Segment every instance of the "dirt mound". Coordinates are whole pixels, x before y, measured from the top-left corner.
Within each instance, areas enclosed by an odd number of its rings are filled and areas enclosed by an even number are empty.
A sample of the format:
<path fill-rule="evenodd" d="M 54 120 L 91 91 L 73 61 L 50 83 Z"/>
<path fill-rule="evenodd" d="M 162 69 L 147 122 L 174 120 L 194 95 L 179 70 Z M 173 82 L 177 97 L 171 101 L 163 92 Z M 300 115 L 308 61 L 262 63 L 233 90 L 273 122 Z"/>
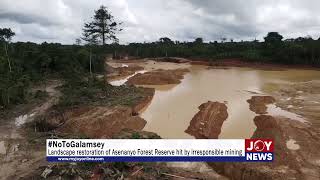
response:
<path fill-rule="evenodd" d="M 259 115 L 261 116 L 257 116 L 254 118 L 254 122 L 257 128 L 257 130 L 264 130 L 276 128 L 280 128 L 279 127 L 276 120 L 273 116 L 265 115 Z"/>
<path fill-rule="evenodd" d="M 152 60 L 165 62 L 180 63 L 187 63 L 191 61 L 189 60 L 184 58 L 174 57 L 162 57 L 158 58 L 154 58 L 152 59 L 151 57 Z"/>
<path fill-rule="evenodd" d="M 272 116 L 266 115 L 259 115 L 254 118 L 254 122 L 257 127 L 257 128 L 252 137 L 253 138 L 269 138 L 274 140 L 275 142 L 275 159 L 273 163 L 273 165 L 289 165 L 295 168 L 298 164 L 297 159 L 292 157 L 292 154 L 290 154 L 289 150 L 286 146 L 286 140 L 289 140 L 289 137 L 286 131 L 286 129 L 291 127 L 287 127 L 287 124 L 283 123 L 283 121 L 290 121 L 289 119 L 278 117 L 276 118 Z"/>
<path fill-rule="evenodd" d="M 115 134 L 119 132 L 124 129 L 141 130 L 146 125 L 146 121 L 138 116 L 132 116 L 133 112 L 132 108 L 128 107 L 93 107 L 78 116 L 73 116 L 68 119 L 62 126 L 58 128 L 58 131 L 65 133 L 80 134 L 85 135 L 91 138 L 111 138 Z"/>
<path fill-rule="evenodd" d="M 247 101 L 250 105 L 249 109 L 257 114 L 266 114 L 267 112 L 267 106 L 265 105 L 275 103 L 275 99 L 271 96 L 252 96 L 251 99 L 247 100 Z"/>
<path fill-rule="evenodd" d="M 132 77 L 128 79 L 129 80 L 125 83 L 132 85 L 159 85 L 174 84 L 178 84 L 182 81 L 179 80 L 183 79 L 185 73 L 189 72 L 189 70 L 187 69 L 177 69 L 173 70 L 158 70 L 144 73 L 144 74 L 139 73 Z"/>
<path fill-rule="evenodd" d="M 195 115 L 191 121 L 189 126 L 185 132 L 195 137 L 196 138 L 218 138 L 219 135 L 221 131 L 221 129 L 223 122 L 227 119 L 228 115 L 227 111 L 227 107 L 224 103 L 215 102 L 207 101 L 209 102 L 203 104 L 199 106 L 199 112 Z"/>
<path fill-rule="evenodd" d="M 121 67 L 115 68 L 119 73 L 120 75 L 124 74 L 125 75 L 131 73 L 133 74 L 135 72 L 141 70 L 145 69 L 144 68 L 140 66 L 136 65 L 129 65 L 126 67 Z"/>
<path fill-rule="evenodd" d="M 274 161 L 271 163 L 209 163 L 214 169 L 232 179 L 289 179 L 320 179 L 320 153 L 318 150 L 320 147 L 319 137 L 320 133 L 319 129 L 313 128 L 306 124 L 297 121 L 282 117 L 274 117 L 266 115 L 260 115 L 253 118 L 257 128 L 252 137 L 253 138 L 262 138 L 273 139 L 275 143 L 274 152 Z"/>
<path fill-rule="evenodd" d="M 144 69 L 143 67 L 137 65 L 131 64 L 127 66 L 112 68 L 110 65 L 108 69 L 108 73 L 109 71 L 108 78 L 110 80 L 120 78 L 126 77 L 131 75 L 138 71 L 140 71 Z"/>
<path fill-rule="evenodd" d="M 123 106 L 116 106 L 98 103 L 94 104 L 81 105 L 62 109 L 58 107 L 51 108 L 45 115 L 38 118 L 31 126 L 35 131 L 45 132 L 56 129 L 61 132 L 70 134 L 74 133 L 77 135 L 81 134 L 90 137 L 111 137 L 115 133 L 117 133 L 124 129 L 141 130 L 147 122 L 138 116 L 137 116 L 142 109 L 148 106 L 152 99 L 155 92 L 154 88 L 137 88 L 134 92 L 130 91 L 126 93 L 139 93 L 137 97 L 133 96 L 129 96 L 127 100 L 126 98 L 120 99 L 124 96 L 115 93 L 118 91 L 114 91 L 115 95 L 121 101 L 117 101 L 116 104 L 123 104 Z"/>

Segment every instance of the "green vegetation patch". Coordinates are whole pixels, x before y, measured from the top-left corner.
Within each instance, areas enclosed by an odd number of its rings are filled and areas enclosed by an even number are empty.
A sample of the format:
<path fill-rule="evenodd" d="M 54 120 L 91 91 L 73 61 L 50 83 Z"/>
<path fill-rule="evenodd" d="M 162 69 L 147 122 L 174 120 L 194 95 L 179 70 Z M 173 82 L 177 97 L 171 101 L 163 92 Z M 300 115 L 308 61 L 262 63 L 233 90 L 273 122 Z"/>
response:
<path fill-rule="evenodd" d="M 59 104 L 57 106 L 62 108 L 66 108 L 79 106 L 86 105 L 100 106 L 101 105 L 106 106 L 123 105 L 132 106 L 139 102 L 143 97 L 150 95 L 149 91 L 146 91 L 146 89 L 132 86 L 113 86 L 101 80 L 93 78 L 86 81 L 81 81 L 71 80 L 62 87 L 61 88 L 63 95 L 60 100 Z"/>

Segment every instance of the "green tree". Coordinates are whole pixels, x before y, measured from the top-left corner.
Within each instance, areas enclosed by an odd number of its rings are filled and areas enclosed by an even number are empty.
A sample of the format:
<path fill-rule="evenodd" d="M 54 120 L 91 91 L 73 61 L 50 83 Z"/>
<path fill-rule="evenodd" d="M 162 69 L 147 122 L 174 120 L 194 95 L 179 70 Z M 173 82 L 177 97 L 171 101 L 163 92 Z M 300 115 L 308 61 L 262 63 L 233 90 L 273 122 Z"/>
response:
<path fill-rule="evenodd" d="M 3 42 L 4 46 L 4 48 L 7 59 L 9 70 L 11 73 L 12 71 L 11 62 L 9 57 L 8 50 L 8 46 L 11 39 L 15 34 L 10 28 L 0 28 L 0 41 Z"/>
<path fill-rule="evenodd" d="M 79 45 L 77 46 L 81 45 L 81 39 L 80 38 L 76 38 L 75 41 L 75 45 Z"/>
<path fill-rule="evenodd" d="M 266 37 L 264 37 L 266 43 L 278 43 L 282 41 L 283 37 L 282 35 L 281 35 L 277 32 L 269 32 Z"/>
<path fill-rule="evenodd" d="M 170 49 L 171 45 L 175 44 L 174 43 L 170 38 L 166 37 L 163 37 L 159 39 L 161 49 L 163 49 L 161 50 L 165 52 L 165 54 L 166 58 L 168 55 L 168 49 Z"/>
<path fill-rule="evenodd" d="M 170 38 L 166 37 L 163 37 L 159 39 L 160 43 L 169 44 L 173 44 L 173 42 Z"/>
<path fill-rule="evenodd" d="M 96 33 L 92 33 L 88 31 L 84 31 L 83 34 L 83 35 L 82 39 L 87 42 L 87 44 L 89 48 L 89 69 L 91 77 L 93 77 L 92 70 L 92 48 L 93 46 L 98 44 L 98 38 L 100 35 Z"/>
<path fill-rule="evenodd" d="M 86 23 L 85 22 L 83 30 L 84 32 L 87 36 L 91 36 L 102 39 L 101 40 L 103 45 L 105 45 L 106 40 L 110 40 L 115 42 L 119 41 L 118 40 L 116 36 L 116 33 L 122 30 L 118 26 L 122 24 L 117 22 L 116 22 L 111 14 L 111 12 L 109 12 L 105 6 L 100 6 L 100 8 L 99 9 L 95 11 L 95 13 L 93 17 L 93 21 L 88 23 Z"/>
<path fill-rule="evenodd" d="M 11 39 L 15 34 L 10 28 L 0 28 L 0 40 L 3 41 L 10 41 Z"/>
<path fill-rule="evenodd" d="M 203 39 L 201 38 L 196 38 L 194 42 L 196 44 L 202 44 L 203 43 Z"/>

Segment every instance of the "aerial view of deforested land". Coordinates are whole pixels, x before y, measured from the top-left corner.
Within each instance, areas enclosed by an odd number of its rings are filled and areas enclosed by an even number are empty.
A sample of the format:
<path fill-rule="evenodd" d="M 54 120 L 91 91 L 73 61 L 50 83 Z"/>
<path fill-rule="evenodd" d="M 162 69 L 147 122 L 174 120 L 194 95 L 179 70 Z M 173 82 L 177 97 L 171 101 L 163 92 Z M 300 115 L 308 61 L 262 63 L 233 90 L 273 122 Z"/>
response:
<path fill-rule="evenodd" d="M 320 179 L 320 10 L 320 2 L 316 0 L 305 1 L 213 0 L 153 0 L 64 0 L 50 1 L 32 0 L 18 1 L 0 0 L 0 179 L 199 179 L 239 179 L 244 180 L 267 179 Z M 46 139 L 62 139 L 258 139 L 274 139 L 274 162 L 244 163 L 227 162 L 223 163 L 207 162 L 161 162 L 49 163 L 46 159 Z"/>

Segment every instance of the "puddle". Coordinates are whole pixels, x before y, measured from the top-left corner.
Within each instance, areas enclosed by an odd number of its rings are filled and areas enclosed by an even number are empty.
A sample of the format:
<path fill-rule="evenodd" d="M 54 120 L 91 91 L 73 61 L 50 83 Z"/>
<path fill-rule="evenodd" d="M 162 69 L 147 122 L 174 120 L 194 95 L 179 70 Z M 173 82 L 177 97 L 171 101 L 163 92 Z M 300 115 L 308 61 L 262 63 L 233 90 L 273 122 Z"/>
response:
<path fill-rule="evenodd" d="M 249 106 L 246 101 L 253 94 L 242 91 L 245 89 L 250 89 L 259 90 L 259 87 L 253 86 L 260 80 L 255 78 L 256 76 L 254 71 L 244 71 L 240 69 L 220 70 L 208 70 L 203 66 L 192 66 L 189 73 L 187 73 L 181 83 L 166 91 L 156 89 L 155 95 L 151 103 L 145 111 L 140 115 L 149 122 L 145 126 L 144 130 L 158 133 L 162 138 L 194 138 L 185 132 L 184 132 L 189 125 L 190 121 L 198 111 L 198 106 L 208 101 L 217 101 L 222 102 L 227 101 L 228 112 L 229 116 L 227 120 L 223 123 L 222 132 L 218 138 L 250 138 L 255 129 L 255 126 L 252 120 L 254 118 L 255 114 L 249 110 Z M 244 119 L 249 119 L 245 121 L 241 121 Z M 229 70 L 229 74 L 225 72 Z M 233 130 L 237 128 L 237 132 Z M 228 84 L 224 83 L 228 81 Z"/>
<path fill-rule="evenodd" d="M 287 141 L 286 144 L 287 148 L 291 150 L 296 150 L 300 149 L 300 145 L 298 144 L 296 144 L 296 140 L 292 139 L 291 139 Z"/>
<path fill-rule="evenodd" d="M 295 120 L 306 123 L 307 121 L 302 117 L 294 113 L 284 110 L 279 107 L 275 107 L 277 106 L 273 104 L 267 105 L 268 109 L 267 108 L 268 115 L 275 116 L 281 116 L 292 119 L 293 120 Z M 290 104 L 288 107 L 289 108 Z"/>

